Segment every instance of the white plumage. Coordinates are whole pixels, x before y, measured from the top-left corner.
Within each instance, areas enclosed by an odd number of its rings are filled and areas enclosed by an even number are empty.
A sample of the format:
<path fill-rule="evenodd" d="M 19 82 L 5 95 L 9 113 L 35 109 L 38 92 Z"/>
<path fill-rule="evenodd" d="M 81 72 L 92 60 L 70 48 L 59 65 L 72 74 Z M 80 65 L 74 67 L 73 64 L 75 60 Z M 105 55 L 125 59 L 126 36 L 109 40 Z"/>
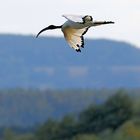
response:
<path fill-rule="evenodd" d="M 38 37 L 42 32 L 50 29 L 54 29 L 61 28 L 61 29 L 64 34 L 64 36 L 69 45 L 78 52 L 81 52 L 81 49 L 79 48 L 84 48 L 84 39 L 83 35 L 87 32 L 90 27 L 95 26 L 106 24 L 112 24 L 115 22 L 109 21 L 93 21 L 93 20 L 92 16 L 86 15 L 87 16 L 73 15 L 63 15 L 67 20 L 63 25 L 59 26 L 51 25 L 43 29 L 38 33 L 36 37 Z"/>
<path fill-rule="evenodd" d="M 81 15 L 62 15 L 62 17 L 64 17 L 68 20 L 75 22 L 83 22 L 82 18 L 84 17 Z"/>

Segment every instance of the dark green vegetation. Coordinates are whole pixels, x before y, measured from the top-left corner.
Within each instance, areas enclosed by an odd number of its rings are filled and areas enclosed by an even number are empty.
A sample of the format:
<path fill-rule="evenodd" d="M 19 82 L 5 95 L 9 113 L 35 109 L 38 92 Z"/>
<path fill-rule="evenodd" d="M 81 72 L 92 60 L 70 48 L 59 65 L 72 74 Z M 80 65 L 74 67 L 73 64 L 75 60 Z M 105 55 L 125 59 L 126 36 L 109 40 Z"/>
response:
<path fill-rule="evenodd" d="M 45 122 L 40 124 L 32 126 L 32 129 L 28 131 L 25 129 L 19 131 L 14 128 L 8 128 L 3 130 L 1 137 L 5 140 L 139 140 L 140 138 L 140 99 L 139 90 L 125 90 L 119 89 L 121 90 L 104 90 L 84 91 L 76 91 L 72 90 L 64 94 L 63 95 L 64 91 L 59 91 L 56 96 L 60 101 L 59 103 L 64 103 L 63 105 L 65 107 L 64 99 L 71 97 L 67 95 L 69 94 L 72 96 L 81 93 L 81 97 L 77 98 L 77 105 L 81 98 L 88 99 L 86 96 L 87 94 L 89 96 L 90 91 L 94 94 L 91 96 L 97 99 L 102 99 L 102 102 L 96 102 L 94 100 L 88 104 L 82 109 L 77 113 L 67 113 L 62 117 L 58 119 L 54 117 L 47 118 Z M 71 98 L 69 104 L 73 104 Z M 29 91 L 32 93 L 35 91 L 31 90 Z M 97 92 L 99 96 L 97 96 Z M 53 94 L 53 96 L 55 95 L 57 94 Z M 59 111 L 61 110 L 56 110 Z"/>
<path fill-rule="evenodd" d="M 85 108 L 89 105 L 94 103 L 95 104 L 100 104 L 111 94 L 115 92 L 116 91 L 108 90 L 65 90 L 61 91 L 55 90 L 47 90 L 43 91 L 37 90 L 32 90 L 14 89 L 11 89 L 7 90 L 0 90 L 0 120 L 0 127 L 7 126 L 13 126 L 30 127 L 36 124 L 39 124 L 45 121 L 46 119 L 51 118 L 58 119 L 62 118 L 65 114 L 71 113 L 76 114 Z"/>
<path fill-rule="evenodd" d="M 67 42 L 63 38 L 45 37 L 40 37 L 36 39 L 35 36 L 8 35 L 0 35 L 0 88 L 14 88 L 18 87 L 27 88 L 38 88 L 42 89 L 47 88 L 54 89 L 81 88 L 118 88 L 122 87 L 129 88 L 138 88 L 140 81 L 140 50 L 134 46 L 128 43 L 111 40 L 100 39 L 98 40 L 93 40 L 85 39 L 85 47 L 80 54 L 76 52 L 68 46 Z"/>

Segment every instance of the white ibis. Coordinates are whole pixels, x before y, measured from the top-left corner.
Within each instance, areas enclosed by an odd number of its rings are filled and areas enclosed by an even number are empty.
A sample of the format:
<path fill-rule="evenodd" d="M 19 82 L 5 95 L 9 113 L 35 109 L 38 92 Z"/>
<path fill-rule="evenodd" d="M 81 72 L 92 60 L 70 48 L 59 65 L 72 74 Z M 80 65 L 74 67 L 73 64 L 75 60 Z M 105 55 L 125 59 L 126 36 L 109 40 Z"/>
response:
<path fill-rule="evenodd" d="M 67 20 L 63 25 L 59 26 L 51 25 L 43 29 L 38 33 L 36 37 L 37 37 L 43 32 L 50 29 L 50 30 L 59 28 L 61 29 L 63 33 L 65 38 L 70 46 L 71 47 L 77 51 L 77 52 L 81 52 L 81 49 L 79 48 L 84 48 L 84 39 L 83 35 L 87 32 L 89 28 L 93 26 L 97 26 L 107 24 L 114 24 L 114 22 L 110 21 L 94 21 L 92 17 L 93 16 L 88 15 L 84 16 L 74 15 L 63 15 Z"/>

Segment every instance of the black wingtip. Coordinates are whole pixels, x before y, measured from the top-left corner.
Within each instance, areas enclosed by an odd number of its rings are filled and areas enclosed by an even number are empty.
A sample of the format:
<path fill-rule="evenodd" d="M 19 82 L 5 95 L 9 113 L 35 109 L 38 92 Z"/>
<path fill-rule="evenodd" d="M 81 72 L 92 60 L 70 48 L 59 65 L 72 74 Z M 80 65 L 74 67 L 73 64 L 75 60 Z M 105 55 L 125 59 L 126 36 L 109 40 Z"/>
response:
<path fill-rule="evenodd" d="M 81 36 L 81 47 L 84 48 L 84 38 L 85 37 Z"/>
<path fill-rule="evenodd" d="M 81 52 L 81 50 L 80 49 L 76 49 L 77 52 Z"/>

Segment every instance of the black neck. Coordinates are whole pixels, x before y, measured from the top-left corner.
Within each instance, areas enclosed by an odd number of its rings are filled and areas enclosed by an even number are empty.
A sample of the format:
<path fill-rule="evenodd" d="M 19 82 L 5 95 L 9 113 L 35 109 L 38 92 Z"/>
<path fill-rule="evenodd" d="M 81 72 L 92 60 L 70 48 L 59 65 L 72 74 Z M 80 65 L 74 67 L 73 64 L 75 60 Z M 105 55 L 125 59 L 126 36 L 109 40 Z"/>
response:
<path fill-rule="evenodd" d="M 53 29 L 62 28 L 62 24 L 61 26 L 55 26 L 55 24 Z"/>
<path fill-rule="evenodd" d="M 62 24 L 61 26 L 51 25 L 46 28 L 44 29 L 57 29 L 62 27 Z"/>
<path fill-rule="evenodd" d="M 43 29 L 38 33 L 36 37 L 37 37 L 43 32 L 47 30 L 58 29 L 58 28 L 62 28 L 62 25 L 60 26 L 51 25 Z"/>

